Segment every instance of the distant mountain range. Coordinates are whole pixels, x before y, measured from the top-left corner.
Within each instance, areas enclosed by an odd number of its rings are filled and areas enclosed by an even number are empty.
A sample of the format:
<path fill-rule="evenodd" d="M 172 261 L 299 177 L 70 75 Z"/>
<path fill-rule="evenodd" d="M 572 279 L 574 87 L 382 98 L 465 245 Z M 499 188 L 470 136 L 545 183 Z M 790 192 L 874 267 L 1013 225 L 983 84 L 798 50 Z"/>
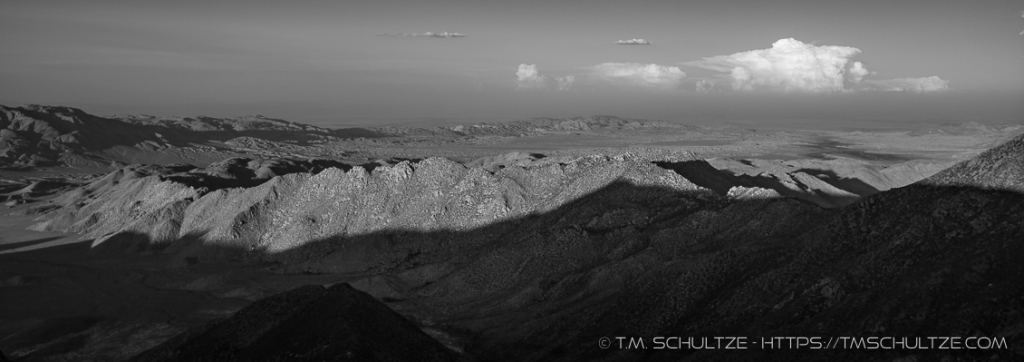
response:
<path fill-rule="evenodd" d="M 222 119 L 205 117 L 187 118 L 161 118 L 145 116 L 99 117 L 71 107 L 29 105 L 21 107 L 0 106 L 0 166 L 109 165 L 111 161 L 129 162 L 132 152 L 160 151 L 168 158 L 180 162 L 190 160 L 186 153 L 200 154 L 209 151 L 218 151 L 217 145 L 210 142 L 221 142 L 240 137 L 253 137 L 274 141 L 311 142 L 332 140 L 343 132 L 257 116 Z M 213 158 L 223 158 L 229 153 L 215 152 Z"/>
<path fill-rule="evenodd" d="M 195 117 L 160 117 L 143 115 L 95 116 L 73 107 L 32 105 L 9 107 L 0 105 L 0 166 L 42 166 L 79 165 L 108 166 L 112 163 L 151 163 L 196 162 L 204 164 L 243 153 L 231 152 L 234 147 L 258 147 L 273 142 L 300 145 L 330 142 L 349 138 L 414 137 L 443 137 L 522 136 L 548 132 L 602 129 L 632 129 L 662 127 L 682 128 L 693 127 L 660 121 L 626 119 L 610 116 L 576 117 L 563 119 L 543 118 L 499 124 L 479 124 L 432 128 L 392 127 L 331 129 L 259 116 L 247 116 L 231 118 Z"/>
<path fill-rule="evenodd" d="M 108 167 L 112 164 L 185 162 L 203 165 L 229 157 L 242 156 L 254 149 L 272 149 L 290 145 L 303 146 L 356 138 L 435 138 L 518 137 L 577 132 L 611 132 L 627 130 L 648 130 L 667 129 L 687 131 L 713 130 L 717 127 L 688 125 L 662 121 L 602 116 L 559 118 L 540 118 L 492 124 L 485 123 L 440 127 L 378 127 L 331 129 L 259 116 L 247 116 L 230 118 L 198 117 L 162 117 L 142 115 L 95 116 L 73 107 L 30 105 L 12 107 L 0 105 L 0 167 L 69 166 L 83 165 Z M 941 134 L 965 135 L 1020 131 L 1016 128 L 965 123 L 936 125 L 915 130 L 911 135 Z"/>

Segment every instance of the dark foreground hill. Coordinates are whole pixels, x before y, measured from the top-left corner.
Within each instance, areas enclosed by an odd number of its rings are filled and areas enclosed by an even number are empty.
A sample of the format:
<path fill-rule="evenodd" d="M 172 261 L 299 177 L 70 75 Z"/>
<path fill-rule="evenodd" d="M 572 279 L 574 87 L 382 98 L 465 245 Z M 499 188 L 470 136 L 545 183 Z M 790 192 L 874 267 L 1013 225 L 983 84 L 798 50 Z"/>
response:
<path fill-rule="evenodd" d="M 258 301 L 223 321 L 212 323 L 176 337 L 130 360 L 136 362 L 183 361 L 325 361 L 459 361 L 464 359 L 422 332 L 419 328 L 372 297 L 341 282 L 329 288 L 318 286 L 305 286 Z"/>
<path fill-rule="evenodd" d="M 423 327 L 445 334 L 472 359 L 504 361 L 851 360 L 1019 360 L 1024 357 L 1024 226 L 1024 196 L 1014 186 L 1023 176 L 1017 163 L 1023 158 L 1019 138 L 920 183 L 871 195 L 845 207 L 827 210 L 802 199 L 782 197 L 775 190 L 737 185 L 695 159 L 658 163 L 643 158 L 595 156 L 500 168 L 494 173 L 438 158 L 371 169 L 343 166 L 285 174 L 245 185 L 212 183 L 182 176 L 182 170 L 123 170 L 35 209 L 48 219 L 36 228 L 82 232 L 95 237 L 93 252 L 161 253 L 185 266 L 234 259 L 278 263 L 279 271 L 363 276 L 351 285 L 382 300 Z M 809 345 L 769 349 L 758 343 L 778 337 L 816 337 L 821 344 L 839 338 L 889 337 L 929 343 L 928 348 L 869 349 L 862 345 L 814 349 Z M 657 337 L 713 338 L 723 336 L 746 336 L 746 350 L 655 348 Z M 971 337 L 987 340 L 989 349 L 966 349 L 962 343 Z M 960 349 L 944 349 L 933 340 L 959 336 Z M 223 343 L 211 338 L 178 337 L 196 344 Z M 231 323 L 256 321 L 240 312 Z M 619 337 L 644 343 L 618 345 Z M 602 337 L 617 342 L 601 349 Z M 282 323 L 300 323 L 303 319 L 284 318 Z"/>

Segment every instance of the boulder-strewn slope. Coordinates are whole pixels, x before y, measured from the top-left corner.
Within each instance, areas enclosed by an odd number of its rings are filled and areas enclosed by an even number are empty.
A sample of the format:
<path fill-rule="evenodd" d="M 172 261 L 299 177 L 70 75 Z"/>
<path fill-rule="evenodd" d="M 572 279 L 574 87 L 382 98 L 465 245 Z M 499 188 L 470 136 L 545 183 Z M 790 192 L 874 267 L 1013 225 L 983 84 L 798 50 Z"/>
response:
<path fill-rule="evenodd" d="M 1016 137 L 1008 142 L 995 148 L 989 150 L 970 160 L 960 163 L 938 173 L 920 182 L 931 185 L 952 186 L 965 186 L 1009 191 L 1024 192 L 1024 137 Z"/>
<path fill-rule="evenodd" d="M 329 288 L 318 286 L 305 286 L 261 300 L 241 310 L 228 319 L 212 323 L 181 335 L 135 357 L 130 361 L 214 361 L 218 362 L 245 361 L 457 361 L 466 360 L 430 337 L 403 317 L 372 297 L 341 282 Z"/>

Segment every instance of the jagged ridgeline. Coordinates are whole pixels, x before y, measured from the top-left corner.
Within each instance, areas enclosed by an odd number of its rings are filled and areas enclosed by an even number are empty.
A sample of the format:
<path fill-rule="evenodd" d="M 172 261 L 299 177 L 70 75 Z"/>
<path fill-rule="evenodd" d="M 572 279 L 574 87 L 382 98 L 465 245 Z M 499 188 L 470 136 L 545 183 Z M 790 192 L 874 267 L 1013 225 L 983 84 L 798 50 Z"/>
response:
<path fill-rule="evenodd" d="M 614 157 L 598 156 L 578 158 L 564 163 L 555 161 L 539 162 L 527 167 L 504 167 L 493 173 L 438 157 L 369 170 L 328 161 L 273 161 L 264 163 L 234 158 L 196 171 L 187 166 L 143 166 L 123 168 L 35 209 L 39 212 L 48 211 L 48 220 L 32 226 L 37 230 L 80 232 L 95 239 L 95 247 L 112 242 L 144 249 L 191 241 L 247 251 L 277 253 L 327 239 L 337 239 L 342 246 L 346 237 L 385 232 L 462 232 L 504 220 L 513 220 L 552 211 L 599 189 L 620 184 L 666 190 L 666 200 L 681 208 L 718 197 L 711 190 L 695 185 L 677 173 L 630 155 Z M 637 204 L 630 217 L 643 224 L 646 212 Z M 603 222 L 618 223 L 623 221 L 611 214 Z M 718 172 L 708 166 L 701 171 Z"/>

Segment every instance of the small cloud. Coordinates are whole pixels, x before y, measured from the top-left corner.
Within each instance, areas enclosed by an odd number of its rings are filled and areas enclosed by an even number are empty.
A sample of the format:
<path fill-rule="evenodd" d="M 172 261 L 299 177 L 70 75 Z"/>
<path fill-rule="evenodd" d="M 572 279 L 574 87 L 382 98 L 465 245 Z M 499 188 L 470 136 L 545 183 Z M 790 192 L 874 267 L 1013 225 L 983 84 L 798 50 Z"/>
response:
<path fill-rule="evenodd" d="M 899 92 L 928 93 L 945 91 L 949 90 L 948 81 L 935 76 L 930 77 L 914 78 L 903 78 L 883 80 L 866 80 L 863 82 L 868 90 Z"/>
<path fill-rule="evenodd" d="M 575 77 L 571 75 L 567 75 L 569 76 L 555 78 L 557 85 L 558 90 L 566 90 L 570 89 L 575 81 Z"/>
<path fill-rule="evenodd" d="M 456 38 L 465 37 L 466 35 L 462 33 L 452 32 L 426 32 L 422 33 L 383 33 L 377 34 L 377 36 L 394 37 L 421 37 L 444 38 Z"/>
<path fill-rule="evenodd" d="M 864 69 L 863 63 L 859 62 L 854 62 L 852 67 L 848 71 L 849 76 L 851 81 L 855 83 L 861 82 L 865 76 L 871 73 L 865 67 Z"/>
<path fill-rule="evenodd" d="M 517 78 L 517 89 L 539 88 L 546 87 L 546 77 L 540 75 L 535 64 L 520 64 L 516 74 Z"/>
<path fill-rule="evenodd" d="M 634 38 L 635 39 L 623 40 L 619 40 L 615 43 L 617 44 L 622 45 L 651 45 L 652 43 L 644 39 L 640 39 Z"/>
<path fill-rule="evenodd" d="M 553 78 L 540 74 L 536 64 L 519 64 L 516 74 L 516 89 L 549 89 L 554 88 L 560 90 L 566 90 L 570 89 L 575 81 L 575 77 L 571 75 Z"/>
<path fill-rule="evenodd" d="M 613 82 L 623 82 L 632 85 L 648 87 L 658 87 L 672 89 L 678 88 L 683 78 L 687 75 L 677 67 L 670 67 L 653 64 L 629 63 L 603 63 L 597 65 L 592 68 L 592 72 L 595 78 Z"/>
<path fill-rule="evenodd" d="M 697 93 L 708 94 L 712 93 L 714 89 L 714 82 L 707 80 L 698 80 L 695 85 L 695 90 Z"/>

